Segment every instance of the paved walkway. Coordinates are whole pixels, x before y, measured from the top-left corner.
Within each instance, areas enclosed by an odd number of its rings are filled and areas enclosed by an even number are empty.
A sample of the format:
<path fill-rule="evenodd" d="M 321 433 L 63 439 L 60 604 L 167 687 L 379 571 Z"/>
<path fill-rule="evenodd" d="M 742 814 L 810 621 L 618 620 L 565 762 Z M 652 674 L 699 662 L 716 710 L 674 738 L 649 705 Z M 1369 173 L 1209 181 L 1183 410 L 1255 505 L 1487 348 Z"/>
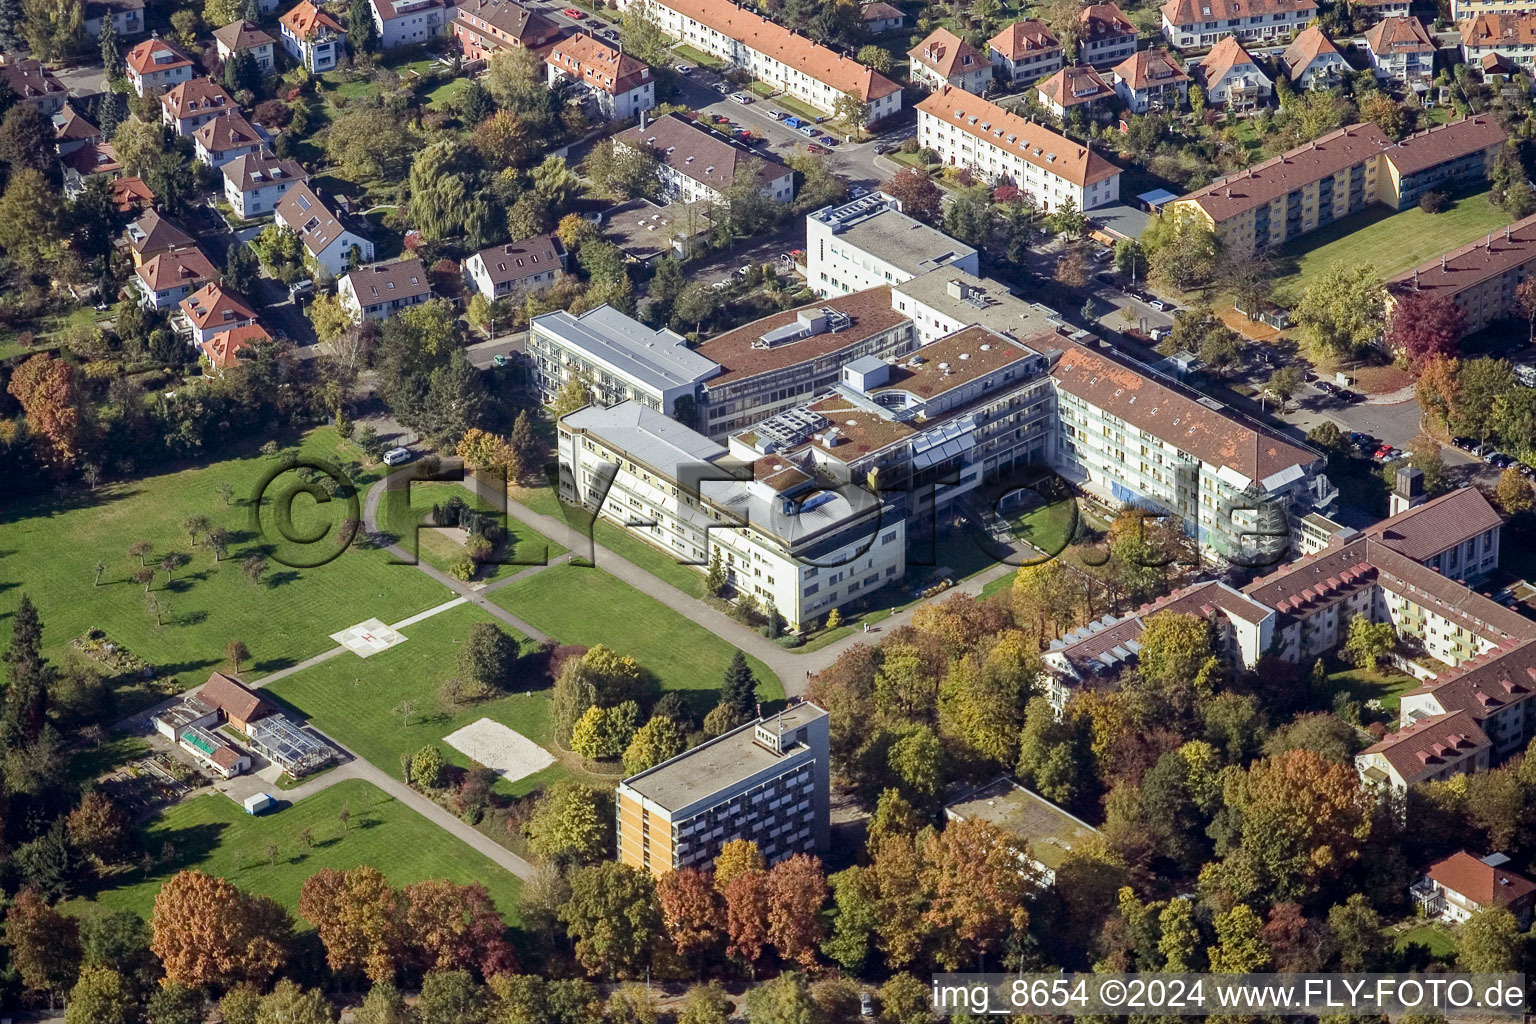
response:
<path fill-rule="evenodd" d="M 1417 399 L 1416 384 L 1409 384 L 1390 392 L 1365 396 L 1364 404 L 1373 405 L 1395 405 Z"/>

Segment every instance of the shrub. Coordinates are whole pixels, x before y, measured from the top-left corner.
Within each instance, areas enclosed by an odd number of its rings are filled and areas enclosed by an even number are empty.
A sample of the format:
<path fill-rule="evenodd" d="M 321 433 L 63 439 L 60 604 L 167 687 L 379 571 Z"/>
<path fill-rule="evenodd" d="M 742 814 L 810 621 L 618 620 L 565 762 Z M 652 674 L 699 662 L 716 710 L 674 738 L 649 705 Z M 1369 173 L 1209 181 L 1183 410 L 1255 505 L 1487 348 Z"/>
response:
<path fill-rule="evenodd" d="M 467 582 L 475 575 L 476 567 L 474 561 L 466 554 L 453 562 L 447 569 L 449 575 L 463 582 Z"/>
<path fill-rule="evenodd" d="M 1446 193 L 1432 190 L 1422 194 L 1419 203 L 1421 209 L 1426 213 L 1435 214 L 1442 212 L 1449 207 L 1449 199 Z"/>

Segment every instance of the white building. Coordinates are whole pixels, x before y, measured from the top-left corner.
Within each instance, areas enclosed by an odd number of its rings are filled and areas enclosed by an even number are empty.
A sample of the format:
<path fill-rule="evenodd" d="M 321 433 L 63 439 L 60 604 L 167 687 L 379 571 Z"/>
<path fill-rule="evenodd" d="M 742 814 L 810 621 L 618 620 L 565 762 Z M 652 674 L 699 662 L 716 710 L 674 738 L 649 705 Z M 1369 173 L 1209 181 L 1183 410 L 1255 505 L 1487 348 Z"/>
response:
<path fill-rule="evenodd" d="M 1319 26 L 1313 25 L 1303 30 L 1286 49 L 1280 58 L 1281 67 L 1297 90 L 1330 89 L 1352 70 L 1338 49 Z"/>
<path fill-rule="evenodd" d="M 605 120 L 628 120 L 655 106 L 655 81 L 649 65 L 590 35 L 576 35 L 559 40 L 545 54 L 548 84 L 552 87 L 566 81 L 581 94 L 584 104 Z"/>
<path fill-rule="evenodd" d="M 1536 0 L 1451 0 L 1451 21 L 1459 23 L 1482 14 L 1525 14 L 1536 13 Z"/>
<path fill-rule="evenodd" d="M 1225 105 L 1236 111 L 1251 110 L 1265 104 L 1273 93 L 1273 83 L 1236 39 L 1227 35 L 1205 57 L 1191 67 L 1204 90 L 1208 103 Z"/>
<path fill-rule="evenodd" d="M 1133 113 L 1142 114 L 1154 109 L 1178 109 L 1187 97 L 1189 77 L 1166 49 L 1157 48 L 1139 51 L 1113 69 L 1112 78 L 1116 92 Z"/>
<path fill-rule="evenodd" d="M 374 243 L 354 225 L 351 217 L 339 210 L 334 210 L 305 182 L 291 187 L 277 203 L 274 212 L 277 221 L 299 234 L 309 261 L 334 277 L 344 272 L 355 263 L 357 267 L 374 261 Z"/>
<path fill-rule="evenodd" d="M 444 0 L 371 0 L 371 13 L 379 39 L 378 46 L 382 51 L 409 45 L 423 45 L 433 40 L 451 34 L 454 15 L 454 5 Z"/>
<path fill-rule="evenodd" d="M 280 159 L 268 150 L 262 149 L 255 153 L 238 156 L 221 165 L 225 198 L 237 216 L 247 219 L 272 212 L 283 195 L 296 184 L 302 184 L 308 180 L 308 173 L 298 161 Z"/>
<path fill-rule="evenodd" d="M 970 44 L 947 29 L 941 27 L 936 29 L 908 52 L 911 78 L 916 83 L 933 90 L 946 84 L 978 94 L 984 93 L 991 80 L 992 72 L 990 61 Z"/>
<path fill-rule="evenodd" d="M 107 21 L 111 21 L 117 36 L 121 39 L 138 35 L 145 31 L 144 9 L 146 0 L 88 0 L 84 5 L 84 20 L 83 27 L 86 35 L 93 39 L 99 39 Z"/>
<path fill-rule="evenodd" d="M 647 148 L 657 157 L 664 195 L 673 202 L 690 203 L 700 201 L 719 202 L 740 176 L 749 174 L 756 177 L 764 195 L 780 203 L 790 202 L 794 197 L 793 172 L 788 166 L 769 156 L 756 153 L 676 114 L 668 114 L 653 120 L 642 118 L 642 124 L 617 135 L 614 142 L 634 149 Z"/>
<path fill-rule="evenodd" d="M 1410 86 L 1425 85 L 1433 75 L 1436 43 L 1417 17 L 1387 17 L 1371 27 L 1365 35 L 1367 54 L 1378 78 L 1391 79 Z"/>
<path fill-rule="evenodd" d="M 161 98 L 163 121 L 178 135 L 190 135 L 198 128 L 219 116 L 238 111 L 238 107 L 223 88 L 209 78 L 200 78 L 181 83 L 163 94 Z"/>
<path fill-rule="evenodd" d="M 1281 43 L 1294 32 L 1306 26 L 1319 13 L 1316 0 L 1166 0 L 1161 9 L 1164 36 L 1173 46 L 1185 49 L 1211 47 L 1224 36 L 1233 35 L 1244 42 Z"/>
<path fill-rule="evenodd" d="M 806 281 L 822 297 L 845 295 L 883 286 L 901 283 L 940 267 L 949 267 L 972 274 L 979 274 L 979 255 L 975 249 L 902 213 L 899 201 L 880 191 L 834 206 L 825 207 L 806 216 Z"/>
<path fill-rule="evenodd" d="M 301 65 L 314 74 L 334 69 L 345 48 L 345 29 L 340 22 L 328 13 L 320 9 L 310 0 L 302 0 L 299 4 L 284 14 L 280 20 L 281 37 L 284 50 Z"/>
<path fill-rule="evenodd" d="M 990 60 L 1004 80 L 1013 83 L 1038 81 L 1063 67 L 1063 48 L 1058 38 L 1043 21 L 1036 19 L 1025 19 L 1003 29 L 988 42 Z"/>
<path fill-rule="evenodd" d="M 275 39 L 253 22 L 242 19 L 221 27 L 213 32 L 219 58 L 226 62 L 238 54 L 249 54 L 263 76 L 270 74 L 275 70 L 274 57 Z"/>
<path fill-rule="evenodd" d="M 253 155 L 263 150 L 269 140 L 254 126 L 238 113 L 227 113 L 209 121 L 194 131 L 193 135 L 196 157 L 199 162 L 211 167 L 218 168 L 239 157 Z"/>
<path fill-rule="evenodd" d="M 552 235 L 540 235 L 516 242 L 490 247 L 473 254 L 465 261 L 464 271 L 467 282 L 475 291 L 492 301 L 517 296 L 550 287 L 566 264 L 566 254 L 558 238 Z"/>
<path fill-rule="evenodd" d="M 1090 120 L 1108 115 L 1116 104 L 1116 91 L 1108 75 L 1102 75 L 1091 65 L 1066 66 L 1036 86 L 1036 100 L 1056 118 L 1065 119 L 1070 112 L 1077 111 Z"/>
<path fill-rule="evenodd" d="M 597 404 L 614 407 L 627 401 L 670 415 L 687 415 L 695 408 L 698 385 L 720 373 L 719 365 L 691 350 L 683 337 L 669 330 L 653 330 L 605 304 L 578 316 L 560 310 L 532 318 L 527 351 L 534 364 L 534 382 L 546 399 L 552 398 L 571 377 L 582 378 Z"/>
<path fill-rule="evenodd" d="M 257 316 L 241 295 L 226 289 L 218 282 L 210 282 L 180 302 L 173 322 L 177 329 L 195 345 L 202 346 L 218 334 L 254 324 Z"/>
<path fill-rule="evenodd" d="M 1070 201 L 1080 211 L 1118 201 L 1120 169 L 1092 149 L 992 103 L 960 90 L 947 88 L 934 93 L 918 105 L 918 144 L 935 151 L 944 164 L 967 167 L 987 182 L 1007 181 L 1032 195 L 1042 210 L 1053 211 Z"/>
<path fill-rule="evenodd" d="M 626 0 L 619 6 L 628 11 L 635 4 L 664 34 L 749 71 L 756 78 L 816 108 L 831 113 L 840 97 L 851 94 L 868 106 L 867 123 L 876 123 L 894 114 L 901 106 L 901 87 L 874 70 L 727 0 Z"/>
<path fill-rule="evenodd" d="M 806 628 L 829 611 L 898 578 L 905 570 L 905 526 L 878 497 L 859 487 L 837 487 L 821 482 L 786 459 L 770 456 L 735 465 L 726 448 L 646 406 L 627 401 L 610 409 L 592 405 L 560 418 L 558 444 L 561 496 L 580 502 L 703 573 L 718 552 L 733 590 L 775 607 L 791 631 Z"/>
<path fill-rule="evenodd" d="M 194 72 L 194 62 L 174 46 L 157 37 L 142 41 L 131 48 L 124 54 L 124 63 L 127 76 L 135 92 L 141 97 L 153 91 L 169 91 L 173 86 L 192 80 Z"/>
<path fill-rule="evenodd" d="M 135 268 L 134 283 L 138 291 L 141 305 L 148 309 L 159 310 L 174 309 L 195 290 L 220 277 L 219 272 L 195 245 L 184 245 L 159 253 Z"/>
<path fill-rule="evenodd" d="M 339 279 L 337 293 L 339 301 L 357 323 L 365 318 L 382 321 L 403 309 L 422 304 L 432 298 L 432 290 L 424 264 L 420 259 L 412 258 L 389 263 L 374 264 L 349 272 Z"/>
<path fill-rule="evenodd" d="M 1022 341 L 1056 329 L 1065 323 L 1056 311 L 1039 303 L 1028 302 L 1014 295 L 999 281 L 981 278 L 952 265 L 933 270 L 891 287 L 891 308 L 912 321 L 920 345 L 926 345 L 970 326 L 978 325 L 1016 341 Z"/>
<path fill-rule="evenodd" d="M 1536 9 L 1528 12 L 1500 14 L 1480 14 L 1461 23 L 1459 28 L 1463 61 L 1472 65 L 1484 64 L 1491 55 L 1516 64 L 1529 76 L 1536 70 Z"/>

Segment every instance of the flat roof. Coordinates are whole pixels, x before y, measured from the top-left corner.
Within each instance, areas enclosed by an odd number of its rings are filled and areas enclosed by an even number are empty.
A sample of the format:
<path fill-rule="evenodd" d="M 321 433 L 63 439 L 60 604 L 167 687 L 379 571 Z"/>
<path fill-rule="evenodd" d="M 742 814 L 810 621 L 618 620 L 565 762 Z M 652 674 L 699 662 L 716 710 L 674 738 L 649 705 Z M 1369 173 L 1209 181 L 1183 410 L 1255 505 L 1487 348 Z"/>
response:
<path fill-rule="evenodd" d="M 623 781 L 621 785 L 669 811 L 679 811 L 784 762 L 798 747 L 785 754 L 777 754 L 755 740 L 755 731 L 757 724 L 782 722 L 784 731 L 790 731 L 827 716 L 827 712 L 814 704 L 802 701 L 773 716 L 766 716 L 693 748 L 651 769 Z"/>
<path fill-rule="evenodd" d="M 607 408 L 597 405 L 588 405 L 561 418 L 559 423 L 574 431 L 590 433 L 623 452 L 632 460 L 644 463 L 653 469 L 674 476 L 678 466 L 713 461 L 726 453 L 727 449 L 665 415 L 642 404 L 631 400 Z"/>
<path fill-rule="evenodd" d="M 570 347 L 658 391 L 694 384 L 719 374 L 719 364 L 687 348 L 685 339 L 670 330 L 654 330 L 605 304 L 578 316 L 560 310 L 534 317 L 532 324 Z"/>
<path fill-rule="evenodd" d="M 890 287 L 880 287 L 822 300 L 773 314 L 715 337 L 699 346 L 697 354 L 719 362 L 723 372 L 707 381 L 708 388 L 820 358 L 895 328 L 909 318 L 893 308 Z M 828 331 L 764 348 L 757 344 L 765 334 L 795 322 L 802 312 L 813 313 L 820 308 L 828 308 L 847 315 L 853 321 L 850 327 L 834 332 Z"/>
<path fill-rule="evenodd" d="M 1012 294 L 1002 282 L 973 275 L 954 267 L 940 267 L 890 288 L 897 304 L 904 296 L 955 320 L 982 326 L 1016 340 L 1054 329 L 1056 312 L 1038 303 L 1028 302 Z M 954 295 L 951 285 L 959 284 L 962 296 Z"/>
<path fill-rule="evenodd" d="M 1026 840 L 1032 858 L 1052 871 L 1056 870 L 1073 850 L 1098 835 L 1097 830 L 1059 807 L 1020 785 L 1011 778 L 1003 777 L 987 785 L 973 790 L 961 799 L 946 806 L 946 815 L 961 820 L 982 819 Z"/>
<path fill-rule="evenodd" d="M 924 361 L 915 365 L 909 361 L 892 366 L 887 383 L 871 389 L 871 396 L 887 391 L 905 391 L 929 401 L 1004 367 L 1038 354 L 1035 350 L 980 326 L 968 326 L 918 350 Z"/>
<path fill-rule="evenodd" d="M 839 205 L 825 207 L 810 214 L 809 218 L 831 227 L 834 234 L 845 242 L 915 275 L 976 255 L 975 249 L 901 212 L 896 199 L 880 192 L 875 192 Z"/>

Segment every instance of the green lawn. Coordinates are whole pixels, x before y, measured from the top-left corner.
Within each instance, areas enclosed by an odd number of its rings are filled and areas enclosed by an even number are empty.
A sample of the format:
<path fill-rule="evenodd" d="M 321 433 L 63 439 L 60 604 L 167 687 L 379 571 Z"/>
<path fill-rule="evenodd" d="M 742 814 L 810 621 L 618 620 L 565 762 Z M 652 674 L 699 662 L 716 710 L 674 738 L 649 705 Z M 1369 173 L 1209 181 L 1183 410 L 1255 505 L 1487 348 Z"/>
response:
<path fill-rule="evenodd" d="M 621 654 L 633 656 L 643 668 L 655 674 L 664 689 L 682 692 L 696 714 L 702 715 L 717 703 L 717 692 L 733 653 L 731 644 L 600 569 L 558 565 L 490 593 L 491 600 L 563 642 L 592 646 L 602 643 Z M 785 696 L 779 680 L 763 663 L 749 656 L 748 661 L 759 681 L 759 695 L 765 702 L 780 700 Z"/>
<path fill-rule="evenodd" d="M 160 885 L 175 872 L 194 867 L 229 880 L 244 890 L 268 895 L 295 912 L 303 881 L 322 868 L 346 870 L 366 863 L 382 871 L 393 885 L 400 886 L 427 879 L 446 878 L 459 883 L 482 882 L 508 920 L 515 920 L 520 881 L 516 877 L 367 782 L 348 779 L 290 806 L 252 817 L 222 793 L 203 794 L 169 808 L 148 823 L 143 832 L 142 848 L 159 862 L 147 874 L 136 866 L 115 887 L 65 904 L 66 911 L 87 916 L 96 907 L 131 910 L 147 918 Z M 345 829 L 338 817 L 343 806 L 351 814 Z M 314 845 L 306 847 L 299 836 L 308 828 Z M 268 864 L 268 847 L 276 844 L 276 860 Z"/>
<path fill-rule="evenodd" d="M 1350 693 L 1351 699 L 1363 702 L 1373 699 L 1380 701 L 1384 709 L 1396 717 L 1401 695 L 1420 686 L 1420 682 L 1412 676 L 1398 672 L 1386 666 L 1373 671 L 1343 666 L 1330 666 L 1338 669 L 1329 673 L 1329 678 L 1335 686 L 1342 686 Z"/>
<path fill-rule="evenodd" d="M 1511 223 L 1507 214 L 1488 203 L 1486 191 L 1460 198 L 1439 214 L 1428 214 L 1417 207 L 1399 212 L 1377 205 L 1312 233 L 1278 250 L 1276 262 L 1276 300 L 1295 303 L 1311 280 L 1339 261 L 1351 267 L 1369 263 L 1385 279 Z"/>
<path fill-rule="evenodd" d="M 478 511 L 495 512 L 494 505 L 455 482 L 431 481 L 412 481 L 407 496 L 403 489 L 392 489 L 380 503 L 380 526 L 398 538 L 397 543 L 433 567 L 445 571 L 466 552 L 465 546 L 454 539 L 430 527 L 429 514 L 434 505 L 446 503 L 454 497 L 462 498 Z M 506 518 L 510 542 L 502 556 L 508 564 L 489 564 L 482 566 L 475 580 L 487 582 L 515 574 L 563 554 L 565 549 L 517 520 Z"/>
<path fill-rule="evenodd" d="M 293 499 L 291 535 L 313 534 L 328 525 L 332 533 L 309 547 L 282 541 L 274 527 L 277 505 L 298 486 L 295 472 L 284 473 L 266 491 L 261 512 L 268 541 L 252 529 L 250 504 L 260 479 L 279 464 L 256 453 L 254 440 L 245 456 L 101 487 L 98 491 L 15 501 L 0 521 L 0 616 L 8 616 L 25 592 L 38 607 L 45 626 L 45 649 L 58 656 L 72 639 L 95 627 L 186 687 L 198 683 L 223 662 L 227 642 L 240 638 L 252 653 L 244 674 L 254 678 L 334 646 L 327 635 L 371 617 L 393 622 L 445 600 L 451 594 L 411 567 L 391 565 L 386 552 L 356 545 L 317 568 L 292 568 L 277 561 L 328 558 L 335 550 L 334 536 L 348 513 L 344 500 L 320 504 L 304 493 Z M 362 467 L 355 449 L 328 428 L 308 433 L 299 446 L 302 455 L 333 460 L 358 484 L 359 496 L 379 471 Z M 160 624 L 150 609 L 144 587 L 130 579 L 139 562 L 127 549 L 141 539 L 152 544 L 151 565 L 170 553 L 189 559 L 170 576 L 158 571 L 150 592 L 160 604 Z M 230 532 L 232 542 L 223 561 L 193 545 L 182 523 L 190 515 L 204 515 Z M 252 583 L 240 570 L 243 557 L 266 551 L 269 567 L 259 583 Z M 224 482 L 234 487 L 231 505 L 217 491 Z M 98 585 L 93 585 L 97 560 L 105 565 Z"/>
<path fill-rule="evenodd" d="M 426 93 L 426 97 L 429 107 L 435 110 L 442 110 L 458 98 L 471 82 L 469 77 L 452 79 L 433 88 Z"/>
<path fill-rule="evenodd" d="M 1428 922 L 1396 935 L 1395 948 L 1399 953 L 1412 944 L 1427 946 L 1432 957 L 1449 961 L 1457 955 L 1458 947 L 1456 939 L 1443 924 Z"/>
<path fill-rule="evenodd" d="M 1011 520 L 1016 538 L 1027 541 L 1048 555 L 1059 555 L 1072 540 L 1071 534 L 1076 522 L 1075 510 L 1076 502 L 1071 498 L 1035 508 Z"/>
<path fill-rule="evenodd" d="M 441 741 L 445 736 L 482 717 L 492 718 L 556 752 L 550 735 L 549 692 L 545 678 L 514 679 L 512 696 L 445 709 L 439 705 L 436 694 L 444 681 L 457 674 L 457 651 L 475 623 L 495 620 L 468 603 L 405 628 L 406 642 L 364 660 L 347 653 L 277 681 L 267 691 L 311 720 L 321 730 L 388 773 L 399 775 L 402 756 L 436 743 L 450 762 L 465 767 L 470 760 Z M 519 796 L 569 774 L 559 762 L 546 769 L 512 783 L 497 783 L 504 792 Z M 409 725 L 393 710 L 408 698 L 418 705 Z"/>
<path fill-rule="evenodd" d="M 711 69 L 721 69 L 725 67 L 724 61 L 686 44 L 678 43 L 671 48 L 688 63 Z"/>
<path fill-rule="evenodd" d="M 781 93 L 770 101 L 775 105 L 782 107 L 788 113 L 814 122 L 817 118 L 826 116 L 826 112 L 809 105 L 785 93 Z"/>

